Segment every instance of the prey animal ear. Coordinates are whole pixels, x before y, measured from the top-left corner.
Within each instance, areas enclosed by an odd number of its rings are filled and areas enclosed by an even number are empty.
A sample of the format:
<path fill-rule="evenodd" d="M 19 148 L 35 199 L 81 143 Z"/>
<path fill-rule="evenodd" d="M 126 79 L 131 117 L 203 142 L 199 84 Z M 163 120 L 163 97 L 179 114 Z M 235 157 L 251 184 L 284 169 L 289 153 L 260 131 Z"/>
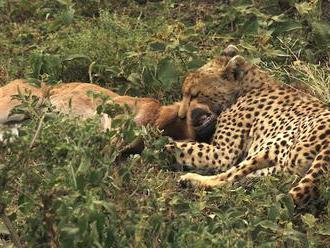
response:
<path fill-rule="evenodd" d="M 230 59 L 226 66 L 225 71 L 225 76 L 226 76 L 228 80 L 234 81 L 235 80 L 241 80 L 244 74 L 244 67 L 243 67 L 246 62 L 245 58 L 239 55 L 237 55 Z"/>
<path fill-rule="evenodd" d="M 235 45 L 231 45 L 231 44 L 227 46 L 221 54 L 221 55 L 225 56 L 232 57 L 236 56 L 239 52 L 239 50 Z"/>

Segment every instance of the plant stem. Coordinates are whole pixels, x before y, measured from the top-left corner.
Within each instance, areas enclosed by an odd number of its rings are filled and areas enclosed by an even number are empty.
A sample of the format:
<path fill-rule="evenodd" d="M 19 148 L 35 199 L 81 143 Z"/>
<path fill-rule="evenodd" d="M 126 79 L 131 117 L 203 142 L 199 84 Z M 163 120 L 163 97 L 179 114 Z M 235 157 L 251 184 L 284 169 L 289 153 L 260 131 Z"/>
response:
<path fill-rule="evenodd" d="M 37 137 L 39 134 L 41 130 L 42 124 L 45 117 L 45 115 L 42 115 L 42 116 L 39 121 L 36 133 L 35 134 L 33 137 L 33 138 L 29 146 L 29 148 L 30 150 L 33 146 Z"/>
<path fill-rule="evenodd" d="M 24 246 L 20 243 L 20 239 L 13 226 L 13 225 L 8 217 L 6 216 L 5 211 L 5 207 L 1 202 L 0 204 L 0 216 L 2 219 L 5 225 L 9 232 L 10 233 L 11 239 L 16 247 L 19 248 L 23 248 Z"/>

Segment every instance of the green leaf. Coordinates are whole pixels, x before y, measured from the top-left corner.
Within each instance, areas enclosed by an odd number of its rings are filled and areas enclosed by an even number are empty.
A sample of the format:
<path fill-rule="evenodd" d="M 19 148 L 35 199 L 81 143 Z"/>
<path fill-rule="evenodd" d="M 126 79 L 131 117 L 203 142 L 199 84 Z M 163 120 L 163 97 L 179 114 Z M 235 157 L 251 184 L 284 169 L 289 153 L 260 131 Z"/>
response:
<path fill-rule="evenodd" d="M 317 220 L 312 214 L 307 214 L 300 216 L 302 217 L 302 221 L 310 228 L 314 227 L 315 224 Z"/>
<path fill-rule="evenodd" d="M 319 21 L 316 21 L 311 23 L 312 29 L 312 34 L 315 42 L 320 45 L 326 47 L 330 48 L 330 25 L 327 23 Z"/>
<path fill-rule="evenodd" d="M 34 78 L 28 78 L 27 80 L 29 84 L 37 88 L 40 88 L 41 86 L 41 81 Z"/>
<path fill-rule="evenodd" d="M 159 42 L 157 41 L 149 44 L 150 50 L 155 51 L 161 52 L 165 51 L 166 46 L 163 42 Z"/>
<path fill-rule="evenodd" d="M 289 55 L 278 49 L 269 48 L 265 50 L 265 54 L 269 55 L 267 56 L 276 57 L 289 57 Z"/>
<path fill-rule="evenodd" d="M 170 89 L 171 86 L 178 81 L 179 77 L 179 73 L 176 66 L 170 58 L 167 57 L 159 61 L 157 68 L 157 77 L 159 81 L 161 81 L 164 86 L 168 89 Z"/>
<path fill-rule="evenodd" d="M 166 143 L 167 145 L 168 141 L 168 138 L 166 137 L 161 137 L 158 139 L 153 143 L 154 147 L 159 149 L 164 147 Z"/>
<path fill-rule="evenodd" d="M 127 78 L 127 80 L 135 84 L 139 85 L 141 81 L 141 79 L 140 74 L 136 73 L 131 73 Z"/>
<path fill-rule="evenodd" d="M 294 212 L 295 208 L 294 203 L 291 197 L 287 194 L 281 194 L 276 197 L 276 200 L 281 202 L 285 206 L 288 211 L 289 216 L 290 218 L 293 217 Z"/>
<path fill-rule="evenodd" d="M 292 21 L 294 20 L 291 20 L 284 22 L 277 24 L 276 25 L 273 34 L 275 35 L 279 35 L 284 33 L 289 32 L 296 30 L 299 30 L 303 28 L 302 24 L 300 22 Z"/>
<path fill-rule="evenodd" d="M 281 15 L 276 15 L 271 17 L 271 19 L 275 21 L 276 22 L 284 22 L 286 18 L 285 19 L 285 14 L 279 14 Z"/>
<path fill-rule="evenodd" d="M 275 204 L 271 206 L 268 211 L 268 218 L 273 221 L 275 221 L 280 215 L 279 207 L 278 204 Z"/>
<path fill-rule="evenodd" d="M 275 223 L 269 220 L 264 220 L 260 222 L 257 224 L 266 229 L 268 229 L 275 232 L 278 230 L 278 225 Z"/>
<path fill-rule="evenodd" d="M 7 228 L 4 224 L 0 222 L 0 234 L 10 235 L 8 234 L 10 234 Z"/>
<path fill-rule="evenodd" d="M 90 167 L 91 166 L 91 162 L 90 158 L 84 157 L 83 157 L 80 162 L 80 164 L 76 172 L 78 174 L 85 174 Z"/>
<path fill-rule="evenodd" d="M 285 227 L 283 231 L 283 235 L 287 237 L 288 239 L 297 241 L 301 241 L 304 237 L 305 235 L 302 233 L 298 231 L 294 230 L 292 222 L 289 222 Z"/>
<path fill-rule="evenodd" d="M 308 2 L 304 2 L 300 3 L 296 3 L 295 6 L 295 7 L 300 15 L 302 16 L 308 14 L 313 8 L 313 6 Z"/>
<path fill-rule="evenodd" d="M 68 26 L 67 25 L 71 24 L 74 18 L 75 9 L 71 6 L 69 8 L 58 17 L 58 20 L 62 21 L 63 25 L 64 25 Z"/>
<path fill-rule="evenodd" d="M 57 0 L 55 1 L 65 6 L 68 6 L 72 4 L 72 0 Z"/>
<path fill-rule="evenodd" d="M 242 26 L 241 30 L 246 34 L 257 34 L 258 32 L 259 27 L 259 23 L 257 17 L 254 16 L 252 17 Z"/>
<path fill-rule="evenodd" d="M 191 57 L 188 62 L 187 64 L 186 62 L 186 66 L 188 70 L 196 69 L 200 67 L 205 64 L 205 61 L 200 58 L 196 56 L 197 57 L 193 56 L 195 57 Z"/>
<path fill-rule="evenodd" d="M 86 55 L 82 54 L 74 54 L 70 55 L 64 58 L 63 61 L 63 62 L 70 61 L 78 59 L 84 59 L 89 61 L 90 62 L 92 61 L 90 57 Z"/>
<path fill-rule="evenodd" d="M 78 233 L 79 232 L 79 228 L 73 227 L 64 227 L 60 230 L 63 232 L 67 234 L 68 235 L 74 235 Z"/>
<path fill-rule="evenodd" d="M 328 226 L 323 227 L 318 231 L 317 232 L 318 234 L 326 236 L 330 236 L 330 225 L 326 225 Z"/>
<path fill-rule="evenodd" d="M 187 44 L 179 46 L 179 50 L 182 52 L 192 53 L 196 53 L 198 50 L 193 44 L 189 43 L 187 43 Z"/>

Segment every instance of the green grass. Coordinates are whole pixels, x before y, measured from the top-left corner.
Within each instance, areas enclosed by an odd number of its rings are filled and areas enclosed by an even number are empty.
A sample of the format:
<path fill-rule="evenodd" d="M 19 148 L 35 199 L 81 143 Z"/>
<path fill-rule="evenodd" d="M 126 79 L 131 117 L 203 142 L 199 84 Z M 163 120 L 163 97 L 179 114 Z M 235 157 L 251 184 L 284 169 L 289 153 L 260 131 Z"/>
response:
<path fill-rule="evenodd" d="M 158 131 L 150 128 L 137 128 L 130 118 L 118 121 L 118 130 L 100 134 L 97 117 L 86 122 L 61 115 L 50 114 L 51 108 L 46 104 L 40 109 L 30 102 L 21 107 L 34 117 L 22 127 L 20 138 L 13 142 L 0 146 L 0 203 L 23 244 L 29 247 L 45 247 L 53 245 L 63 247 L 328 247 L 330 240 L 329 178 L 321 182 L 319 200 L 305 209 L 295 209 L 287 193 L 294 179 L 289 177 L 277 178 L 269 177 L 244 181 L 240 184 L 211 191 L 184 189 L 175 184 L 181 172 L 175 171 L 174 161 L 162 151 L 167 139 L 160 136 Z M 324 2 L 284 1 L 237 1 L 229 5 L 216 1 L 174 1 L 150 2 L 141 5 L 133 1 L 64 0 L 50 1 L 0 0 L 0 85 L 20 77 L 41 79 L 50 84 L 72 81 L 93 82 L 129 95 L 157 97 L 165 103 L 180 99 L 182 81 L 187 72 L 198 67 L 217 54 L 229 43 L 237 44 L 244 55 L 283 82 L 305 87 L 326 103 L 330 103 L 329 59 L 330 55 L 330 32 L 327 6 Z M 118 152 L 138 134 L 144 136 L 146 148 L 141 155 L 122 158 Z M 0 243 L 11 245 L 9 232 L 0 221 Z M 117 144 L 108 141 L 117 139 Z"/>

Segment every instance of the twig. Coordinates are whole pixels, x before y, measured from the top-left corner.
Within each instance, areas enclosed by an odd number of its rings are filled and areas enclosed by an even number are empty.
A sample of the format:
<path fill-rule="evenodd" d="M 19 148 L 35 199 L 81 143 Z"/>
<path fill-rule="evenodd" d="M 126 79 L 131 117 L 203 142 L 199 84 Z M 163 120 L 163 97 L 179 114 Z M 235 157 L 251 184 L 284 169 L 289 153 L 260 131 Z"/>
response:
<path fill-rule="evenodd" d="M 0 204 L 0 215 L 4 223 L 10 234 L 11 238 L 11 239 L 16 247 L 19 248 L 23 248 L 24 246 L 20 243 L 20 239 L 13 226 L 10 220 L 5 214 L 5 208 L 3 204 Z"/>
<path fill-rule="evenodd" d="M 49 247 L 52 248 L 56 248 L 60 247 L 56 230 L 54 227 L 53 213 L 50 211 L 52 211 L 51 207 L 53 198 L 53 193 L 45 195 L 42 196 L 43 209 L 42 210 L 43 214 L 43 218 L 48 230 L 47 234 L 48 238 Z"/>
<path fill-rule="evenodd" d="M 45 115 L 42 115 L 42 116 L 39 121 L 36 133 L 35 134 L 33 137 L 33 139 L 32 139 L 30 144 L 29 147 L 30 150 L 33 146 L 37 137 L 39 134 L 41 130 L 42 124 L 45 117 Z"/>

